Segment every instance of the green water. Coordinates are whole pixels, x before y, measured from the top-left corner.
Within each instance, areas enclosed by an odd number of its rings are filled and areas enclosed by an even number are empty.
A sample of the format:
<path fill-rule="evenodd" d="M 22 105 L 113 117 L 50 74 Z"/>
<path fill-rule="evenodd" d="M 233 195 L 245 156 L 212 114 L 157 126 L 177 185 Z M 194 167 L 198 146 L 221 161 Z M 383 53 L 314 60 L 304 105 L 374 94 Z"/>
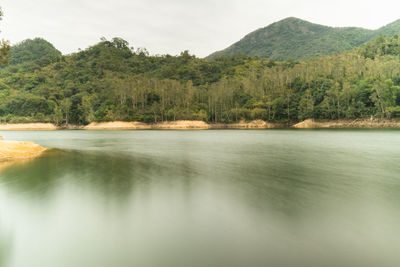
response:
<path fill-rule="evenodd" d="M 400 266 L 400 131 L 388 130 L 329 130 L 314 131 L 290 130 L 220 131 L 113 131 L 0 132 L 7 139 L 34 141 L 42 145 L 55 148 L 40 158 L 0 169 L 0 267 L 138 267 L 252 267 L 331 267 Z"/>

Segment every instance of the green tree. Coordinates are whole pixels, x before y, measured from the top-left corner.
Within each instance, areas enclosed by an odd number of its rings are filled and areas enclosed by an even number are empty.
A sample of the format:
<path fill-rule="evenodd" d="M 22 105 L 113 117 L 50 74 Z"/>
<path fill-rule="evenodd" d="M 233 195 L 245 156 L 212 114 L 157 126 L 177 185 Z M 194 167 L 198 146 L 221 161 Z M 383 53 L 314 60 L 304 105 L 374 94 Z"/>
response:
<path fill-rule="evenodd" d="M 9 41 L 5 41 L 4 39 L 0 41 L 0 65 L 8 64 L 9 60 L 9 56 L 10 46 Z M 0 21 L 1 21 L 3 16 L 3 12 L 1 8 L 0 9 Z"/>

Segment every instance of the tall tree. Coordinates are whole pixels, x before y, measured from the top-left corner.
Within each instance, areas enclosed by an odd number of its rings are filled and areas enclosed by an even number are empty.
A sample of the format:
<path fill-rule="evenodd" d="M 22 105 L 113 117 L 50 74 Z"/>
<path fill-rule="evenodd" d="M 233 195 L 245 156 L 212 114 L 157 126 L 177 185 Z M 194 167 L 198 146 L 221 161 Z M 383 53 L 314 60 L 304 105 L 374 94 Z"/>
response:
<path fill-rule="evenodd" d="M 0 65 L 8 64 L 9 60 L 9 56 L 10 46 L 9 41 L 7 41 L 3 39 L 3 40 L 0 41 Z M 0 20 L 2 20 L 3 16 L 3 11 L 0 7 Z"/>

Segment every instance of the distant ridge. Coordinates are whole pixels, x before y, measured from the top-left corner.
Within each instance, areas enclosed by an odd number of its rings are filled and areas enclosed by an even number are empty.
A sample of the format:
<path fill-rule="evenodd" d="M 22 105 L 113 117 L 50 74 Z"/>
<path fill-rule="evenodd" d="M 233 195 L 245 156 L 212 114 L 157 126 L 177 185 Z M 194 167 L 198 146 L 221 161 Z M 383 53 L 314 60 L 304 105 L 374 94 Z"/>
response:
<path fill-rule="evenodd" d="M 303 60 L 323 55 L 328 55 L 338 53 L 361 45 L 381 35 L 390 37 L 396 34 L 400 34 L 400 19 L 377 30 L 370 30 L 362 28 L 352 27 L 330 27 L 312 23 L 294 17 L 290 17 L 274 23 L 264 28 L 259 29 L 247 35 L 242 39 L 224 50 L 216 52 L 208 56 L 207 59 L 211 59 L 217 56 L 224 55 L 228 56 L 238 53 L 276 60 L 286 60 L 290 59 Z"/>
<path fill-rule="evenodd" d="M 58 60 L 62 56 L 61 52 L 56 49 L 51 43 L 41 38 L 36 38 L 34 39 L 28 39 L 21 42 L 11 47 L 10 56 L 10 65 L 15 65 L 30 62 L 34 62 L 42 66 L 49 64 Z"/>

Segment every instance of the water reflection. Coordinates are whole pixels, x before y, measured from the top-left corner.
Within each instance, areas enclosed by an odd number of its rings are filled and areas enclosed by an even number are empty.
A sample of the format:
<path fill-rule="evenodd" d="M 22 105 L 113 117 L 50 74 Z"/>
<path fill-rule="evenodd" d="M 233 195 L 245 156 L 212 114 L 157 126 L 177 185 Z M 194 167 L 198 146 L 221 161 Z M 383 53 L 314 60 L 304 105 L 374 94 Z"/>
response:
<path fill-rule="evenodd" d="M 5 231 L 5 230 L 1 223 L 1 219 L 0 221 L 0 267 L 4 267 L 8 266 L 8 265 L 12 250 L 12 240 L 8 231 Z"/>
<path fill-rule="evenodd" d="M 172 182 L 177 179 L 184 180 L 185 186 L 190 187 L 190 178 L 195 171 L 191 168 L 188 160 L 181 162 L 175 162 L 173 166 L 169 166 L 169 161 L 155 160 L 141 157 L 129 156 L 123 154 L 104 152 L 84 152 L 73 150 L 65 150 L 53 149 L 45 153 L 42 157 L 32 160 L 24 162 L 17 162 L 3 168 L 0 173 L 2 184 L 17 193 L 22 193 L 40 200 L 47 201 L 58 187 L 65 183 L 72 183 L 76 186 L 83 188 L 90 188 L 90 190 L 96 190 L 99 195 L 108 198 L 125 198 L 132 192 L 132 188 L 138 183 L 142 186 L 151 186 L 152 181 L 161 176 L 168 177 L 168 183 Z"/>
<path fill-rule="evenodd" d="M 297 266 L 396 266 L 400 217 L 398 165 L 389 163 L 399 160 L 400 152 L 391 145 L 399 141 L 396 134 L 383 137 L 379 134 L 370 136 L 351 132 L 311 132 L 217 131 L 176 133 L 155 131 L 143 133 L 115 133 L 93 133 L 90 139 L 86 133 L 66 132 L 60 144 L 68 144 L 68 140 L 81 140 L 93 149 L 52 149 L 40 158 L 3 168 L 0 172 L 0 243 L 2 266 L 13 267 L 150 266 Z M 64 132 L 55 134 L 60 140 Z"/>

